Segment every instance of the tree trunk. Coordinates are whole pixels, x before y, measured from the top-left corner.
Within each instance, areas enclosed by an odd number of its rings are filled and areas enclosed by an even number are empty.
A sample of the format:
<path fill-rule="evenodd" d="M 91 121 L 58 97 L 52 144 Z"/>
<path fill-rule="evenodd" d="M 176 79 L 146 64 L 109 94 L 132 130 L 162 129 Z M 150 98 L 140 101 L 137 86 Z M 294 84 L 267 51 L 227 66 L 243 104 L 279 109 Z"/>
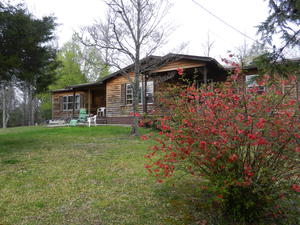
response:
<path fill-rule="evenodd" d="M 138 99 L 139 93 L 139 79 L 137 78 L 135 78 L 134 82 L 133 95 L 133 123 L 132 128 L 130 134 L 133 136 L 137 136 L 139 135 L 138 130 L 138 121 L 139 119 L 137 115 L 138 111 L 139 97 Z M 134 76 L 136 77 L 136 75 Z"/>
<path fill-rule="evenodd" d="M 35 125 L 35 119 L 36 105 L 36 98 L 34 97 L 32 97 L 31 112 L 31 125 Z"/>
<path fill-rule="evenodd" d="M 28 88 L 24 87 L 23 94 L 23 126 L 26 126 L 27 125 L 26 116 L 28 115 L 26 115 L 27 99 L 28 99 L 27 96 L 27 89 Z"/>
<path fill-rule="evenodd" d="M 28 110 L 28 124 L 29 126 L 33 126 L 34 124 L 34 105 L 33 101 L 34 101 L 32 88 L 30 84 L 28 84 L 28 108 L 27 106 Z"/>
<path fill-rule="evenodd" d="M 3 82 L 2 87 L 2 127 L 5 128 L 6 128 L 6 94 L 5 89 L 5 85 Z"/>

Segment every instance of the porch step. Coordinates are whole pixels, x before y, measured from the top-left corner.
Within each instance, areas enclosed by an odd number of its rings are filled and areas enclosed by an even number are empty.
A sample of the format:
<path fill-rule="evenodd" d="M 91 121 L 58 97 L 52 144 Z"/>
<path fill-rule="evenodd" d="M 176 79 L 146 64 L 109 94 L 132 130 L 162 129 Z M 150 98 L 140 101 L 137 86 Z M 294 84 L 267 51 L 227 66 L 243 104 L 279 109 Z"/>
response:
<path fill-rule="evenodd" d="M 96 120 L 96 124 L 107 124 L 107 119 L 105 118 L 97 118 Z"/>

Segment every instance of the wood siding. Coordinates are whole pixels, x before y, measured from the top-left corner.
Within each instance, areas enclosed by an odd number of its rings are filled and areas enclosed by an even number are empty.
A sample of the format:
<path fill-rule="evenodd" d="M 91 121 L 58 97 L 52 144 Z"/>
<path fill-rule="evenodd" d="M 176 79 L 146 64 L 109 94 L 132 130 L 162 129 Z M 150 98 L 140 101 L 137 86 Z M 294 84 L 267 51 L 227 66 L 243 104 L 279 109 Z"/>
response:
<path fill-rule="evenodd" d="M 127 105 L 123 103 L 125 103 L 124 95 L 125 94 L 121 95 L 122 91 L 124 92 L 124 90 L 122 90 L 122 86 L 124 89 L 124 84 L 126 84 L 130 83 L 127 78 L 127 77 L 123 76 L 119 76 L 117 77 L 112 79 L 107 82 L 106 87 L 106 116 L 109 117 L 128 117 L 133 110 L 132 111 L 132 106 L 131 104 Z M 153 104 L 148 104 L 147 110 L 148 109 L 149 110 L 153 109 Z M 142 104 L 139 104 L 139 112 L 141 113 L 143 110 Z M 133 79 L 134 75 L 133 73 L 129 73 L 129 76 Z M 155 91 L 155 86 L 154 89 Z"/>
<path fill-rule="evenodd" d="M 283 93 L 290 92 L 293 97 L 298 101 L 300 102 L 300 81 L 299 83 L 296 79 L 295 82 L 289 85 L 282 85 L 282 89 Z M 257 69 L 255 68 L 253 69 L 249 69 L 245 71 L 244 72 L 242 77 L 240 77 L 239 82 L 241 85 L 242 86 L 246 87 L 246 76 L 249 75 L 259 75 L 259 73 Z"/>
<path fill-rule="evenodd" d="M 191 68 L 200 67 L 205 66 L 205 63 L 197 62 L 199 61 L 183 60 L 179 60 L 174 62 L 168 63 L 168 64 L 161 67 L 153 71 L 152 72 L 152 73 L 163 72 L 175 70 L 178 68 L 184 68 L 182 69 Z"/>
<path fill-rule="evenodd" d="M 73 91 L 68 91 L 70 92 L 65 91 L 67 92 L 56 92 L 52 94 L 52 119 L 68 119 L 73 117 L 73 110 L 69 110 L 65 111 L 62 110 L 61 99 L 64 96 L 73 96 Z M 85 103 L 88 101 L 86 93 L 78 91 L 79 92 L 75 92 L 75 95 L 79 95 L 83 96 L 83 103 L 81 100 L 80 104 L 80 107 L 84 107 Z M 78 116 L 79 112 L 79 110 L 75 110 L 74 112 L 74 116 Z"/>
<path fill-rule="evenodd" d="M 127 77 L 123 76 L 118 76 L 107 81 L 106 86 L 106 113 L 107 117 L 128 117 L 132 111 L 132 105 L 128 105 L 124 104 L 126 100 L 124 98 L 124 94 L 120 94 L 124 91 L 124 84 L 130 83 Z M 176 68 L 197 68 L 205 66 L 205 63 L 200 62 L 191 60 L 179 60 L 177 61 L 168 63 L 153 71 L 150 73 L 154 73 L 157 75 L 149 77 L 148 81 L 154 81 L 154 95 L 160 85 L 177 76 Z M 155 108 L 155 103 L 153 104 L 147 104 L 147 110 L 149 112 Z M 139 113 L 143 112 L 143 108 L 142 104 L 139 104 Z M 133 79 L 134 77 L 134 73 L 132 72 L 128 75 Z"/>

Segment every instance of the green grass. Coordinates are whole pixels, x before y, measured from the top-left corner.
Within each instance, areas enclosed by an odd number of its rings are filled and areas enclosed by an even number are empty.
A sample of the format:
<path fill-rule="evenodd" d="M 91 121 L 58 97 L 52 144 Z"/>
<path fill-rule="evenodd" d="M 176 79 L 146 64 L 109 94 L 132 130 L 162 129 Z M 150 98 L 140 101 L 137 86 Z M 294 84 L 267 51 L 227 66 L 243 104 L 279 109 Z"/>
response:
<path fill-rule="evenodd" d="M 172 187 L 173 179 L 161 184 L 156 183 L 154 178 L 148 174 L 144 167 L 146 161 L 144 156 L 151 141 L 142 141 L 138 138 L 128 137 L 130 127 L 113 127 L 105 126 L 89 128 L 85 127 L 55 128 L 32 127 L 0 129 L 0 224 L 9 224 L 13 225 L 22 224 L 26 225 L 39 224 L 59 224 L 110 224 L 116 225 L 123 224 L 197 224 L 196 211 L 199 204 L 195 198 L 194 190 L 198 184 L 189 177 L 181 177 L 176 187 Z"/>

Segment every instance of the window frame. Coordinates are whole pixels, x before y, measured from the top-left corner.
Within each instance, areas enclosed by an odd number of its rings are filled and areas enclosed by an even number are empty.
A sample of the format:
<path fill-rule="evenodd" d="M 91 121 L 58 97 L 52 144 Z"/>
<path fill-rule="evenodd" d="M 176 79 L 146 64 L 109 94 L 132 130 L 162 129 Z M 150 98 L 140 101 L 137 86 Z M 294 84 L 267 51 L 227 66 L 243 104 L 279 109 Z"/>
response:
<path fill-rule="evenodd" d="M 152 101 L 150 102 L 147 100 L 146 99 L 147 104 L 154 104 L 154 81 L 148 81 L 147 84 L 146 90 L 146 94 L 145 98 L 147 99 L 148 98 L 148 94 L 151 94 Z M 143 100 L 144 98 L 142 97 L 144 92 L 142 89 L 142 83 L 140 83 L 141 94 L 140 97 L 141 101 L 139 101 L 139 104 L 143 104 Z M 147 91 L 150 89 L 148 89 L 151 84 L 151 91 Z M 149 87 L 148 85 L 149 83 Z"/>
<path fill-rule="evenodd" d="M 262 86 L 258 85 L 258 84 L 254 79 L 254 81 L 252 80 L 251 82 L 251 78 L 252 79 L 259 76 L 258 74 L 247 74 L 249 75 L 245 75 L 245 77 L 246 89 L 248 90 L 254 87 L 258 87 L 258 88 L 257 92 L 260 93 L 262 93 L 266 91 L 266 90 L 265 86 Z M 247 77 L 250 77 L 250 79 L 247 79 Z"/>
<path fill-rule="evenodd" d="M 125 104 L 128 105 L 132 105 L 133 103 L 133 89 L 131 84 L 126 84 L 125 97 Z M 151 97 L 153 100 L 150 102 L 149 103 L 147 99 L 147 104 L 154 104 L 154 85 L 154 81 L 149 81 L 147 82 L 146 97 L 146 98 L 148 97 L 147 95 L 152 95 Z M 139 96 L 139 100 L 138 104 L 142 105 L 143 103 L 143 97 L 142 97 L 144 92 L 142 86 L 142 82 L 140 82 L 139 85 L 139 90 L 140 94 Z M 150 85 L 151 89 L 149 91 L 149 87 Z M 128 91 L 129 89 L 131 93 L 128 93 Z M 128 96 L 131 96 L 129 99 Z"/>
<path fill-rule="evenodd" d="M 62 107 L 63 111 L 71 111 L 73 110 L 73 106 L 75 103 L 75 107 L 74 110 L 80 110 L 80 96 L 81 95 L 77 94 L 76 93 L 75 98 L 74 100 L 73 95 L 66 95 L 62 96 L 63 98 L 62 105 L 63 105 Z M 72 100 L 72 101 L 70 100 L 71 98 Z"/>
<path fill-rule="evenodd" d="M 132 105 L 133 103 L 133 89 L 131 84 L 126 84 L 125 93 L 125 104 L 128 105 Z M 131 93 L 128 93 L 129 89 Z M 131 103 L 128 103 L 128 101 L 131 101 Z M 131 96 L 130 98 L 127 96 Z"/>

